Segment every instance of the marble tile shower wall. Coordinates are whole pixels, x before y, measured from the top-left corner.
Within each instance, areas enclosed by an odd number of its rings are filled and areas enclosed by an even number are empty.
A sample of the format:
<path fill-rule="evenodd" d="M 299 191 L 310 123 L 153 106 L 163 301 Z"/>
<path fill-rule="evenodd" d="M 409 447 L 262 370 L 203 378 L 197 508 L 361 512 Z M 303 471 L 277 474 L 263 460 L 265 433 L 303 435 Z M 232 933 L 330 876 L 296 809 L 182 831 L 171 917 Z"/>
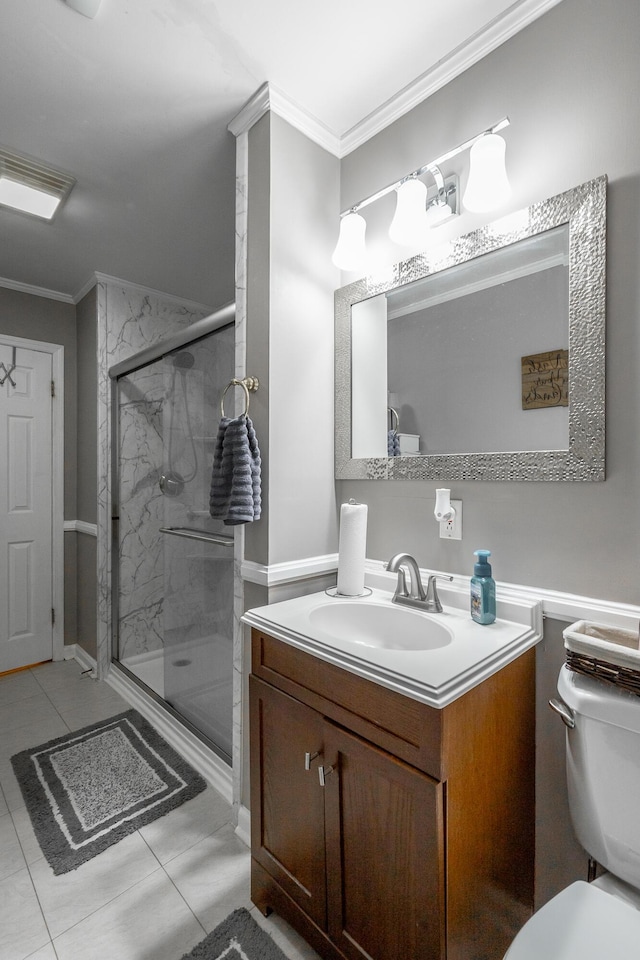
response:
<path fill-rule="evenodd" d="M 181 302 L 143 291 L 134 286 L 101 281 L 97 285 L 98 372 L 98 536 L 97 543 L 98 565 L 98 641 L 97 658 L 99 675 L 105 676 L 111 657 L 111 517 L 112 495 L 111 482 L 111 383 L 107 372 L 111 366 L 129 357 L 148 346 L 168 337 L 211 312 L 206 308 L 191 307 Z"/>
<path fill-rule="evenodd" d="M 233 371 L 233 328 L 213 333 L 189 349 L 193 365 L 187 369 L 174 366 L 171 360 L 160 360 L 119 380 L 119 479 L 118 492 L 120 524 L 119 658 L 127 663 L 162 654 L 167 643 L 173 646 L 215 636 L 231 644 L 233 581 L 233 555 L 230 549 L 162 535 L 161 527 L 186 527 L 222 533 L 221 525 L 210 520 L 208 513 L 209 487 L 220 396 Z M 163 495 L 159 482 L 163 474 L 179 476 L 185 480 L 184 489 L 175 498 Z"/>
<path fill-rule="evenodd" d="M 164 364 L 157 363 L 120 380 L 118 412 L 119 424 L 119 482 L 117 494 L 119 505 L 119 659 L 126 662 L 162 651 L 163 643 L 163 541 L 159 531 L 163 523 L 163 498 L 159 484 L 163 461 L 165 405 Z"/>

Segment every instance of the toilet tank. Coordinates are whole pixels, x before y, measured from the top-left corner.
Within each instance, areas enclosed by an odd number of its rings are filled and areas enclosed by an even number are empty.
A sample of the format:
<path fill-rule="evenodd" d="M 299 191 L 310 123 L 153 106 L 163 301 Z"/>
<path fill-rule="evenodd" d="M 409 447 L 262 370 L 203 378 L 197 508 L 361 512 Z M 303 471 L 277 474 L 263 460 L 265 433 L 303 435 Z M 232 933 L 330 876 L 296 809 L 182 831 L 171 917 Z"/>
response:
<path fill-rule="evenodd" d="M 621 690 L 612 685 L 571 672 L 563 665 L 558 682 L 558 693 L 574 713 L 575 727 L 566 731 L 566 764 L 569 802 L 573 824 L 579 842 L 594 859 L 613 874 L 640 889 L 640 697 Z"/>

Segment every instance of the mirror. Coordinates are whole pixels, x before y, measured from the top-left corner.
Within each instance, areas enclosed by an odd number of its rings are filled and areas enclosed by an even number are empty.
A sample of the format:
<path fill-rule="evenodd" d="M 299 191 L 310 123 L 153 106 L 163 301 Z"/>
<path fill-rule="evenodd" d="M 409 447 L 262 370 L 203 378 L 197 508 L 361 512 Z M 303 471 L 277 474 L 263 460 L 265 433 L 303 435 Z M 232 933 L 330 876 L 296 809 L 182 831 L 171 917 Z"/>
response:
<path fill-rule="evenodd" d="M 601 177 L 391 267 L 388 277 L 367 277 L 336 291 L 336 479 L 371 479 L 604 480 L 604 373 L 606 177 Z"/>

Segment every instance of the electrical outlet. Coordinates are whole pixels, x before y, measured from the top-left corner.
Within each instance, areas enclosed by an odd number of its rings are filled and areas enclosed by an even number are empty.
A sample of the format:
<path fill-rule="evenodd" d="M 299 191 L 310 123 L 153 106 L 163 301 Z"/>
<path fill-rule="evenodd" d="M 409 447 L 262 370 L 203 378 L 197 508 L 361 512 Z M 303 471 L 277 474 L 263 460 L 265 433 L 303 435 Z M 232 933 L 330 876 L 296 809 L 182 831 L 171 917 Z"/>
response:
<path fill-rule="evenodd" d="M 451 504 L 455 511 L 455 517 L 451 520 L 444 520 L 439 522 L 440 530 L 440 539 L 451 539 L 462 540 L 462 500 L 452 500 Z"/>

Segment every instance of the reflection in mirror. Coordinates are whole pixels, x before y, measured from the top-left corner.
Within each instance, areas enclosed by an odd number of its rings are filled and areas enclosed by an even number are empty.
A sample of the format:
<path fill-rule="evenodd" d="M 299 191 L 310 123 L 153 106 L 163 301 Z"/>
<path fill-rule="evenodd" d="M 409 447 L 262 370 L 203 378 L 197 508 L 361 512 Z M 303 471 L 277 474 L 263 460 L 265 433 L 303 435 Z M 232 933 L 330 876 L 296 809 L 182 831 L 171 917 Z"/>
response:
<path fill-rule="evenodd" d="M 517 228 L 512 215 L 506 235 L 499 222 L 454 241 L 446 252 L 428 252 L 394 267 L 394 280 L 377 283 L 371 277 L 336 291 L 336 445 L 338 478 L 602 479 L 604 474 L 604 261 L 606 177 L 601 178 L 521 212 Z"/>
<path fill-rule="evenodd" d="M 569 435 L 567 393 L 557 388 L 562 371 L 557 368 L 568 348 L 568 226 L 562 226 L 382 295 L 386 301 L 388 322 L 386 342 L 389 406 L 397 412 L 401 452 L 410 447 L 404 437 L 411 435 L 416 452 L 440 454 L 474 452 L 568 449 Z M 552 357 L 537 362 L 539 376 L 523 378 L 523 358 L 551 353 Z M 352 364 L 356 369 L 359 362 L 354 349 Z M 361 455 L 379 455 L 371 450 Z M 540 405 L 531 404 L 536 396 Z"/>

